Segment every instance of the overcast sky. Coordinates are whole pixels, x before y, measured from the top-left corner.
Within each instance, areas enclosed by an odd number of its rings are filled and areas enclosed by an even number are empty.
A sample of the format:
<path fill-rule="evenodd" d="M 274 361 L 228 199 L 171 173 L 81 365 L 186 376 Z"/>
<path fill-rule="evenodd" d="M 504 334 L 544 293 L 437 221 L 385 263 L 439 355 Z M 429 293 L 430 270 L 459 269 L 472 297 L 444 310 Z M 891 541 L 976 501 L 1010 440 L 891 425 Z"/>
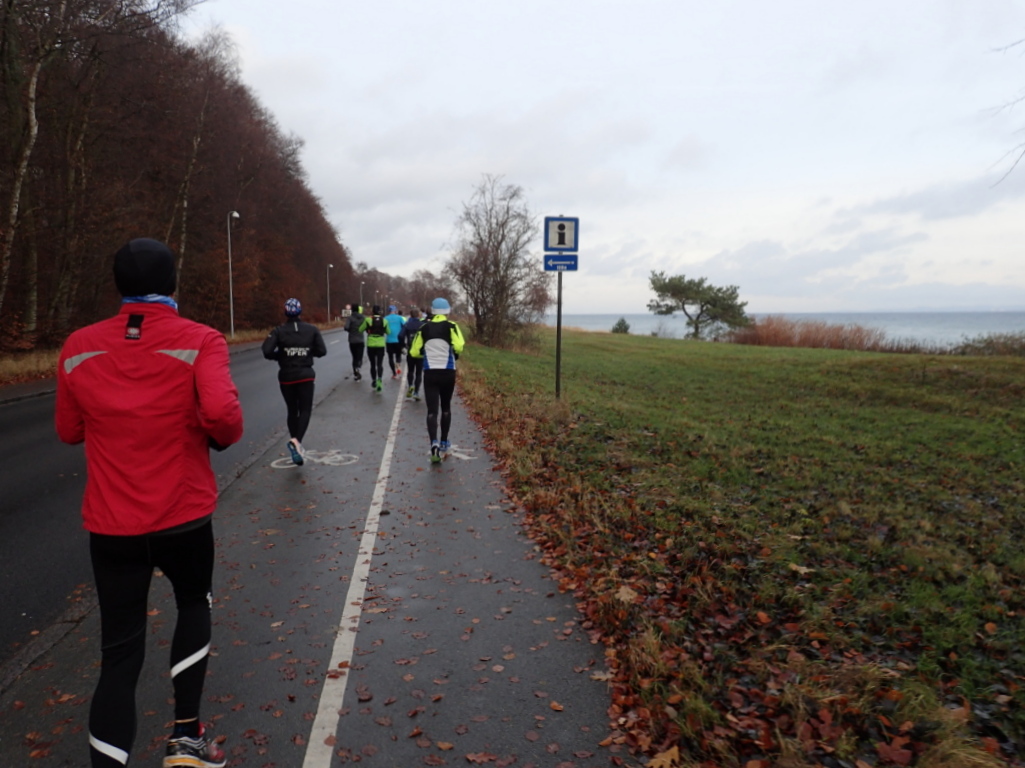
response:
<path fill-rule="evenodd" d="M 579 216 L 579 270 L 564 277 L 564 312 L 645 313 L 652 269 L 738 286 L 750 312 L 855 311 L 919 309 L 1025 309 L 1025 164 L 1010 172 L 1018 145 L 1025 143 L 1025 83 L 1025 45 L 1008 48 L 1025 36 L 1024 0 L 393 0 L 209 0 L 194 11 L 184 30 L 191 37 L 219 24 L 236 43 L 243 78 L 285 131 L 304 139 L 303 160 L 311 186 L 355 260 L 404 277 L 423 267 L 439 273 L 448 255 L 457 212 L 486 172 L 523 188 L 533 214 Z M 541 233 L 535 253 L 541 270 Z"/>

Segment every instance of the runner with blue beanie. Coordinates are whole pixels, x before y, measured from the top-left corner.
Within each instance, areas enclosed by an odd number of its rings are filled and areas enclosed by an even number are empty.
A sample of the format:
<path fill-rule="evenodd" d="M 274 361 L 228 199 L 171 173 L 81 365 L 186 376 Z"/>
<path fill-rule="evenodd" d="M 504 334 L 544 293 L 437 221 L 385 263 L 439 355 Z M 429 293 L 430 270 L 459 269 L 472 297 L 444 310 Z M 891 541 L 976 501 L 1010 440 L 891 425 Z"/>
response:
<path fill-rule="evenodd" d="M 427 427 L 431 446 L 430 457 L 431 463 L 440 463 L 450 452 L 449 432 L 451 421 L 451 403 L 456 381 L 456 361 L 464 348 L 465 342 L 459 326 L 446 318 L 452 307 L 447 300 L 439 297 L 433 300 L 431 307 L 432 318 L 423 324 L 413 341 L 409 351 L 410 357 L 423 359 L 423 378 L 424 392 L 427 409 Z M 440 441 L 438 433 L 439 404 L 440 408 Z"/>

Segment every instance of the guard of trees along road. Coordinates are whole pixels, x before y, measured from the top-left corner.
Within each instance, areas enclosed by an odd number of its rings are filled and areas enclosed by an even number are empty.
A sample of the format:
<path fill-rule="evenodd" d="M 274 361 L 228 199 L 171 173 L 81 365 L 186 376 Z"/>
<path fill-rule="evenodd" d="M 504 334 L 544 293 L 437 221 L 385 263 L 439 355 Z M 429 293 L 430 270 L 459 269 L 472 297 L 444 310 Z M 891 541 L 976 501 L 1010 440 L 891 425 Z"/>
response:
<path fill-rule="evenodd" d="M 232 312 L 239 329 L 274 326 L 282 301 L 301 295 L 312 319 L 325 319 L 329 291 L 349 302 L 423 305 L 436 295 L 450 295 L 473 317 L 474 339 L 488 345 L 504 345 L 523 327 L 541 321 L 554 300 L 551 277 L 538 261 L 539 227 L 520 186 L 505 183 L 500 175 L 484 174 L 457 216 L 450 256 L 437 275 L 422 269 L 410 278 L 394 277 L 353 260 L 308 183 L 300 160 L 301 138 L 285 134 L 243 81 L 231 39 L 221 30 L 189 43 L 178 35 L 178 21 L 201 0 L 96 0 L 86 4 L 40 0 L 22 0 L 0 6 L 0 84 L 6 107 L 0 114 L 0 252 L 0 324 L 5 330 L 2 346 L 7 350 L 57 347 L 73 330 L 107 316 L 116 299 L 110 280 L 111 254 L 132 237 L 149 236 L 167 242 L 178 256 L 178 299 L 184 316 L 225 330 Z M 697 339 L 721 326 L 733 327 L 746 321 L 735 287 L 717 288 L 704 281 L 654 274 L 650 282 L 658 298 L 648 307 L 662 314 L 683 311 Z M 236 210 L 239 219 L 228 219 L 233 255 L 230 267 L 234 298 L 229 307 L 229 267 L 226 216 Z"/>

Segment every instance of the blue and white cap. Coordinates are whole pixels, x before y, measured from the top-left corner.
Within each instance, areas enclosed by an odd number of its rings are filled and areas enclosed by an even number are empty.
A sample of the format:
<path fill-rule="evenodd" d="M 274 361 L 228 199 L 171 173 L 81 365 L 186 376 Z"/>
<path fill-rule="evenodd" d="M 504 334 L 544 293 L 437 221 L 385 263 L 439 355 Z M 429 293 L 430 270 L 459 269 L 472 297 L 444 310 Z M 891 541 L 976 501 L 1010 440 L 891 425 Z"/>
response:
<path fill-rule="evenodd" d="M 294 298 L 289 298 L 285 303 L 285 315 L 292 317 L 296 317 L 300 315 L 302 311 L 302 307 L 300 301 Z"/>
<path fill-rule="evenodd" d="M 432 312 L 436 314 L 447 314 L 451 309 L 449 302 L 445 298 L 434 298 L 431 307 Z"/>

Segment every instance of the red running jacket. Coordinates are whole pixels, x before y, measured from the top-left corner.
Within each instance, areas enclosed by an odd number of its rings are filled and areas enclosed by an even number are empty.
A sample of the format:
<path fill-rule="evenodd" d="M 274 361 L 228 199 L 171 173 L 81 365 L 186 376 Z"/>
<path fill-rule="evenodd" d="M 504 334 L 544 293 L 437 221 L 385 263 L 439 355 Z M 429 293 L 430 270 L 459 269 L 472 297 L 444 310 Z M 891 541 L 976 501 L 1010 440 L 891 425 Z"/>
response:
<path fill-rule="evenodd" d="M 91 532 L 112 535 L 140 535 L 182 525 L 213 513 L 217 498 L 216 479 L 210 464 L 210 439 L 223 448 L 237 442 L 242 436 L 243 419 L 237 391 L 230 375 L 227 344 L 218 330 L 180 317 L 174 308 L 161 304 L 123 303 L 119 315 L 75 331 L 66 341 L 59 358 L 55 425 L 61 441 L 72 444 L 85 443 L 87 478 L 82 510 L 84 527 Z"/>

